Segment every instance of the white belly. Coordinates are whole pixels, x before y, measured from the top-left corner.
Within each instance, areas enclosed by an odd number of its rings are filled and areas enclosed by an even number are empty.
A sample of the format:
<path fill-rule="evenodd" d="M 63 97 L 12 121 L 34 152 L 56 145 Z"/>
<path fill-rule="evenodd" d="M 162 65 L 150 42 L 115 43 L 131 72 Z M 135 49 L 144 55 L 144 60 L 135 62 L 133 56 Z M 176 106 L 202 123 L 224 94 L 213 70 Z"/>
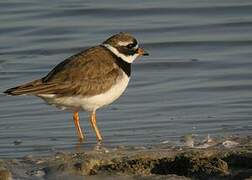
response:
<path fill-rule="evenodd" d="M 96 95 L 94 96 L 84 97 L 80 95 L 76 96 L 68 97 L 57 97 L 53 94 L 44 94 L 38 95 L 41 97 L 49 104 L 55 105 L 59 108 L 64 109 L 68 109 L 72 110 L 77 111 L 82 109 L 86 111 L 93 111 L 103 106 L 107 105 L 111 103 L 121 96 L 122 94 L 125 90 L 127 86 L 129 81 L 129 77 L 124 73 L 123 72 L 123 77 L 117 80 L 116 84 L 112 86 L 109 90 L 101 94 Z"/>

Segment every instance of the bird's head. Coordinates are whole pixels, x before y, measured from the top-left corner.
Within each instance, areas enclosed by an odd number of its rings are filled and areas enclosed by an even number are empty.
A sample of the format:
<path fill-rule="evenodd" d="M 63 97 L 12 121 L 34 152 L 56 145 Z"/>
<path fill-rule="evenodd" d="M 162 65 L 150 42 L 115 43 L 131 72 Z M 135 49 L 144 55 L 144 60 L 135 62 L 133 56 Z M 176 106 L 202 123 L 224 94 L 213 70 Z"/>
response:
<path fill-rule="evenodd" d="M 118 57 L 125 61 L 129 63 L 132 63 L 137 57 L 141 56 L 145 56 L 150 55 L 142 48 L 140 48 L 137 41 L 131 34 L 123 32 L 121 32 L 119 33 L 114 35 L 104 41 L 102 45 L 104 46 L 108 49 L 114 54 Z"/>

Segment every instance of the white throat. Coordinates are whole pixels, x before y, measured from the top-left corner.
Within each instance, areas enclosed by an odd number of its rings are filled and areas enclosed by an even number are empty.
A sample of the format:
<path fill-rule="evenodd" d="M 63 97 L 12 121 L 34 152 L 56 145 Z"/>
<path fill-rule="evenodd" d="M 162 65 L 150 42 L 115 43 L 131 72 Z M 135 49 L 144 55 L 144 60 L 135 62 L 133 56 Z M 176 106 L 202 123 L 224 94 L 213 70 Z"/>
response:
<path fill-rule="evenodd" d="M 127 56 L 121 53 L 115 48 L 108 44 L 102 44 L 102 46 L 106 47 L 108 49 L 114 54 L 118 57 L 125 61 L 129 63 L 131 63 L 140 55 L 136 53 L 137 54 Z"/>

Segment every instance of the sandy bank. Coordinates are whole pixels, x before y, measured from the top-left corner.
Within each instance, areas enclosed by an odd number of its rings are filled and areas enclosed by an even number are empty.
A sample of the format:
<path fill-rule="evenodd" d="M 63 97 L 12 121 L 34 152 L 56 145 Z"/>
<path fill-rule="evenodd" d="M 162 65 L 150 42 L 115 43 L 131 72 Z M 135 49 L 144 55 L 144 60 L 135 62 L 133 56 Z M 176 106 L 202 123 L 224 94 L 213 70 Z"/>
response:
<path fill-rule="evenodd" d="M 252 138 L 246 137 L 247 138 L 236 139 L 231 141 L 238 143 L 230 146 L 224 146 L 223 143 L 217 143 L 208 147 L 195 148 L 164 146 L 148 148 L 119 148 L 107 149 L 100 145 L 97 150 L 86 152 L 82 151 L 74 153 L 63 152 L 59 152 L 53 155 L 46 157 L 37 157 L 27 156 L 21 159 L 1 160 L 0 179 L 10 179 L 11 175 L 15 179 L 73 179 L 89 179 L 93 180 L 98 179 L 120 179 L 124 180 L 133 179 L 142 180 L 181 179 L 241 179 L 252 178 Z"/>

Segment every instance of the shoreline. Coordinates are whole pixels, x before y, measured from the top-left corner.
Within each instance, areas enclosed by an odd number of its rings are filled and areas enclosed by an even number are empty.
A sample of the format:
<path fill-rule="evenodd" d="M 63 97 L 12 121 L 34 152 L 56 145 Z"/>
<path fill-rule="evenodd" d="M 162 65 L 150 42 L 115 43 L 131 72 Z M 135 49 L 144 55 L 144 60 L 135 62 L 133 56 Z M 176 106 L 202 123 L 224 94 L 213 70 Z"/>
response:
<path fill-rule="evenodd" d="M 20 159 L 13 159 L 1 160 L 0 167 L 0 179 L 6 180 L 11 178 L 16 179 L 64 179 L 88 179 L 123 179 L 128 180 L 132 179 L 143 180 L 147 180 L 152 179 L 156 180 L 167 179 L 209 179 L 210 177 L 213 179 L 241 179 L 252 178 L 252 138 L 248 136 L 245 138 L 236 138 L 228 141 L 230 146 L 225 146 L 224 142 L 215 144 L 209 141 L 205 143 L 213 145 L 205 146 L 196 146 L 192 148 L 186 147 L 175 147 L 167 145 L 149 148 L 139 147 L 128 149 L 122 147 L 120 148 L 107 149 L 102 146 L 97 146 L 96 150 L 74 152 L 59 152 L 53 155 L 41 157 L 26 156 Z M 236 142 L 232 144 L 231 142 Z"/>

